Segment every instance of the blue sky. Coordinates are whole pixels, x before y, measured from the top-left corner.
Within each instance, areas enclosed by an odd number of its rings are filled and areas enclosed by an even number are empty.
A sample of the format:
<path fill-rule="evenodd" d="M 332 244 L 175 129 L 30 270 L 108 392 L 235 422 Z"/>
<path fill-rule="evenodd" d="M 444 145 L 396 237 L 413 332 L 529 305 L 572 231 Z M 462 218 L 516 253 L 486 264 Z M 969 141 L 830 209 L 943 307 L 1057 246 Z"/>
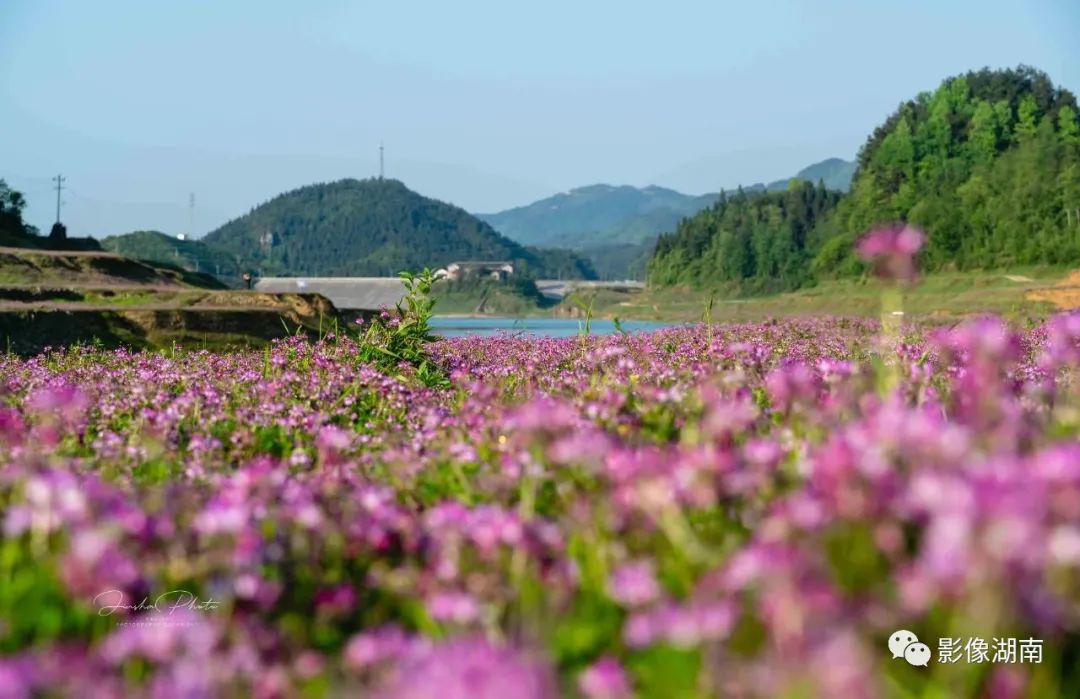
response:
<path fill-rule="evenodd" d="M 196 193 L 194 233 L 201 234 L 284 190 L 312 182 L 375 174 L 379 140 L 386 143 L 387 173 L 421 192 L 482 213 L 518 205 L 570 188 L 598 182 L 670 186 L 693 194 L 783 177 L 830 155 L 851 158 L 868 135 L 903 99 L 936 86 L 944 77 L 984 66 L 1034 65 L 1074 92 L 1080 89 L 1080 7 L 1078 0 L 927 0 L 719 1 L 502 0 L 224 1 L 0 0 L 0 177 L 28 194 L 30 221 L 47 231 L 55 204 L 49 177 L 62 171 L 68 178 L 64 219 L 73 234 L 107 235 L 142 228 L 177 233 L 188 230 L 188 193 Z"/>

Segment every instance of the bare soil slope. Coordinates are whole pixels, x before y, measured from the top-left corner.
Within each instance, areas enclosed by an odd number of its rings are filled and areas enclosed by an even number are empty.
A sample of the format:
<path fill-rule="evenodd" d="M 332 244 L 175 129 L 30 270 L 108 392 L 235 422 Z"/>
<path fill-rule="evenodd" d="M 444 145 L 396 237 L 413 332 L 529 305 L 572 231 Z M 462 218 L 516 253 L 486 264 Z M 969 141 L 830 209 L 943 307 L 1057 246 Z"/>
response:
<path fill-rule="evenodd" d="M 59 347 L 80 343 L 149 348 L 180 344 L 218 348 L 257 345 L 297 332 L 313 334 L 330 330 L 343 319 L 331 302 L 319 294 L 269 293 L 230 289 L 215 278 L 163 265 L 141 262 L 113 253 L 52 251 L 0 248 L 0 350 L 32 355 L 47 347 Z"/>
<path fill-rule="evenodd" d="M 1069 309 L 1080 308 L 1080 269 L 1071 273 L 1054 286 L 1032 290 L 1027 293 L 1027 298 L 1033 301 L 1039 301 L 1048 302 L 1060 309 Z"/>

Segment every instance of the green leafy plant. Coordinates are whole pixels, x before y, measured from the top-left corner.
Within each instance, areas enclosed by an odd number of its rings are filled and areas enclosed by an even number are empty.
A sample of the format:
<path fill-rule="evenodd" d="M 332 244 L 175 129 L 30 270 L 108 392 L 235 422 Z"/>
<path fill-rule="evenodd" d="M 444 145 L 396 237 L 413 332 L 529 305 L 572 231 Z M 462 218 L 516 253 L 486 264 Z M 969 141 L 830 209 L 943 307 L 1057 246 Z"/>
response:
<path fill-rule="evenodd" d="M 404 366 L 413 366 L 417 377 L 427 386 L 449 386 L 449 381 L 442 369 L 432 362 L 426 350 L 427 345 L 438 338 L 431 332 L 430 321 L 434 314 L 435 299 L 431 293 L 435 278 L 433 271 L 426 268 L 418 274 L 403 271 L 399 275 L 407 291 L 406 296 L 396 305 L 396 312 L 385 311 L 371 319 L 360 338 L 361 343 L 360 360 L 372 362 L 382 370 L 392 374 Z"/>

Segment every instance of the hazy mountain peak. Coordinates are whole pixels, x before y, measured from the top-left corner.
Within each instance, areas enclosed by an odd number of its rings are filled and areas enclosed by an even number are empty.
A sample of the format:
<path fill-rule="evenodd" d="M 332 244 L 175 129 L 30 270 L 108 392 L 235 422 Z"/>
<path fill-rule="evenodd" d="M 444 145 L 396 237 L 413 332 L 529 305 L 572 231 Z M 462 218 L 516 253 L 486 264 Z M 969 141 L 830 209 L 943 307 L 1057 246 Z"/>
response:
<path fill-rule="evenodd" d="M 573 248 L 590 254 L 593 265 L 602 275 L 624 278 L 633 272 L 610 262 L 619 255 L 634 263 L 647 254 L 658 234 L 674 230 L 680 220 L 695 214 L 711 205 L 719 198 L 719 194 L 689 195 L 658 185 L 639 187 L 599 183 L 577 187 L 529 204 L 493 214 L 477 214 L 480 218 L 508 237 L 524 244 Z M 855 164 L 839 158 L 830 158 L 802 169 L 793 177 L 814 182 L 823 181 L 827 188 L 844 191 L 849 188 Z M 787 189 L 792 177 L 766 184 L 757 184 L 743 188 L 747 192 Z"/>
<path fill-rule="evenodd" d="M 577 248 L 621 243 L 634 245 L 656 237 L 659 233 L 672 230 L 681 218 L 692 215 L 712 204 L 719 194 L 689 195 L 658 185 L 651 185 L 641 188 L 625 185 L 598 183 L 573 188 L 568 191 L 522 206 L 496 213 L 477 215 L 506 236 L 525 244 L 567 246 Z M 791 179 L 796 178 L 815 182 L 822 180 L 827 188 L 843 191 L 848 189 L 856 164 L 839 158 L 830 158 L 801 169 L 794 177 L 745 187 L 746 191 L 786 189 Z"/>

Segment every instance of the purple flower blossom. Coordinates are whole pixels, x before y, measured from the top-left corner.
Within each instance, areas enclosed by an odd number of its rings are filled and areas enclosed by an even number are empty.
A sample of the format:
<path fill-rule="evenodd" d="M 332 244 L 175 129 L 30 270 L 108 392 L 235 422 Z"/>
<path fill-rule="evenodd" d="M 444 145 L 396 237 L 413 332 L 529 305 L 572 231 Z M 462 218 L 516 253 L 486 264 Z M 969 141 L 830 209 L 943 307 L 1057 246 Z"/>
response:
<path fill-rule="evenodd" d="M 427 602 L 428 610 L 434 620 L 445 622 L 451 622 L 459 624 L 467 624 L 475 620 L 479 615 L 480 611 L 479 606 L 473 597 L 465 593 L 446 591 L 439 591 L 430 596 Z"/>
<path fill-rule="evenodd" d="M 636 612 L 629 617 L 624 628 L 624 640 L 633 647 L 643 647 L 662 642 L 681 648 L 693 648 L 703 642 L 725 638 L 735 622 L 735 610 L 731 603 L 723 601 L 696 601 L 685 605 L 668 605 L 657 609 Z"/>
<path fill-rule="evenodd" d="M 879 328 L 867 320 L 825 318 L 679 328 L 623 337 L 447 339 L 428 346 L 431 361 L 452 376 L 452 387 L 427 388 L 407 372 L 390 377 L 361 362 L 356 338 L 280 340 L 264 351 L 146 353 L 69 350 L 34 358 L 0 357 L 0 494 L 5 570 L 28 584 L 11 586 L 0 605 L 0 635 L 11 647 L 33 627 L 35 641 L 0 660 L 0 696 L 294 696 L 319 687 L 332 694 L 376 696 L 547 696 L 576 689 L 585 697 L 630 696 L 643 649 L 659 644 L 700 651 L 700 675 L 668 678 L 730 696 L 881 696 L 904 679 L 904 667 L 886 662 L 880 640 L 897 627 L 931 629 L 942 619 L 972 625 L 993 618 L 994 632 L 1045 638 L 1048 650 L 1074 643 L 1080 562 L 1080 381 L 1080 313 L 1024 328 L 981 317 L 942 330 L 913 321 L 897 344 L 896 390 L 880 393 L 867 355 Z M 213 609 L 177 609 L 171 625 L 133 625 L 147 610 L 54 628 L 39 622 L 50 615 L 83 620 L 104 587 L 151 600 L 176 585 L 217 602 Z M 975 677 L 989 696 L 1018 696 L 1059 681 L 1055 663 Z M 569 647 L 575 658 L 558 677 L 541 659 Z M 913 257 L 911 242 L 900 240 L 882 253 Z M 607 653 L 582 670 L 579 653 Z M 483 628 L 485 639 L 452 635 Z M 945 691 L 931 672 L 927 691 Z M 517 649 L 527 639 L 536 655 Z"/>
<path fill-rule="evenodd" d="M 395 658 L 401 657 L 411 652 L 418 646 L 424 646 L 424 643 L 410 636 L 399 627 L 392 625 L 388 625 L 374 630 L 358 634 L 350 639 L 344 650 L 344 660 L 349 667 L 355 670 L 363 670 Z"/>
<path fill-rule="evenodd" d="M 661 591 L 655 576 L 653 561 L 644 560 L 626 563 L 618 567 L 612 574 L 609 587 L 612 598 L 625 606 L 634 607 L 645 605 L 654 601 L 659 598 Z"/>
<path fill-rule="evenodd" d="M 356 606 L 356 594 L 354 588 L 349 585 L 343 584 L 324 589 L 315 594 L 314 600 L 317 610 L 321 613 L 335 616 L 349 614 Z"/>
<path fill-rule="evenodd" d="M 479 638 L 455 638 L 410 654 L 399 662 L 392 680 L 379 695 L 385 699 L 417 699 L 429 697 L 435 687 L 441 699 L 504 699 L 509 696 L 524 699 L 547 699 L 557 696 L 554 680 L 545 666 L 512 649 L 493 645 Z"/>
<path fill-rule="evenodd" d="M 925 236 L 919 229 L 908 225 L 899 224 L 872 230 L 859 241 L 857 248 L 859 256 L 864 260 L 873 264 L 877 275 L 888 280 L 903 282 L 909 282 L 914 280 L 918 272 L 915 257 L 924 244 Z"/>
<path fill-rule="evenodd" d="M 613 657 L 605 656 L 591 665 L 582 672 L 578 680 L 578 686 L 583 695 L 589 699 L 627 699 L 633 695 L 630 679 L 621 664 Z"/>

